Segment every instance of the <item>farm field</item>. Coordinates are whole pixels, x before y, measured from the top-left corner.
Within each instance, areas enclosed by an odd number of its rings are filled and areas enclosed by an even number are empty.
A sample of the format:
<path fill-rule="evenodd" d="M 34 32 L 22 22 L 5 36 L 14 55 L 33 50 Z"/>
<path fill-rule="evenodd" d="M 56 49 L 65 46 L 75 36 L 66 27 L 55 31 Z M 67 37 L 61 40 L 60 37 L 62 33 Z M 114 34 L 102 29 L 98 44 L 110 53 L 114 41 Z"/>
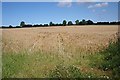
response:
<path fill-rule="evenodd" d="M 110 41 L 114 43 L 117 41 L 118 27 L 117 25 L 86 25 L 84 26 L 70 26 L 46 27 L 26 28 L 24 28 L 2 29 L 2 49 L 3 55 L 2 53 L 3 71 L 3 75 L 2 73 L 3 78 L 31 78 L 57 78 L 55 77 L 69 78 L 73 77 L 74 78 L 107 78 L 118 77 L 118 74 L 114 71 L 117 71 L 107 67 L 103 67 L 103 63 L 106 66 L 110 65 L 111 66 L 112 64 L 107 62 L 102 58 L 107 57 L 103 54 L 110 55 L 105 53 L 111 53 L 109 52 L 105 52 L 106 50 L 111 51 L 108 48 L 111 46 L 113 47 L 112 49 L 114 50 L 112 54 L 116 53 L 117 49 L 115 45 L 111 43 L 111 45 L 110 46 Z"/>

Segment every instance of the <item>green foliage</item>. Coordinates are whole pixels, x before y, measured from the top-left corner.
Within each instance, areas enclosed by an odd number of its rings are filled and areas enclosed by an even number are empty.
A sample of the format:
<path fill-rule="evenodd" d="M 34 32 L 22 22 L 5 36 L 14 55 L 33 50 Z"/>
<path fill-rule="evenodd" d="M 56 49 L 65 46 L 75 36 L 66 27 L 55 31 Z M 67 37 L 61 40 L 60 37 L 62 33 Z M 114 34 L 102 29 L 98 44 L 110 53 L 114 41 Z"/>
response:
<path fill-rule="evenodd" d="M 79 25 L 79 20 L 76 20 L 75 23 L 77 25 Z"/>
<path fill-rule="evenodd" d="M 112 75 L 109 77 L 119 78 L 120 72 L 120 53 L 119 55 L 120 49 L 119 51 L 120 43 L 118 42 L 110 42 L 109 46 L 105 49 L 99 52 L 97 52 L 94 54 L 81 53 L 80 48 L 76 49 L 75 55 L 74 53 L 71 57 L 71 60 L 67 59 L 69 58 L 65 56 L 66 55 L 60 56 L 57 54 L 52 52 L 50 53 L 45 53 L 40 51 L 31 53 L 31 54 L 27 55 L 25 54 L 29 54 L 25 52 L 24 54 L 20 53 L 14 53 L 10 52 L 6 53 L 3 54 L 3 60 L 2 58 L 3 64 L 3 77 L 5 78 L 16 77 L 44 77 L 61 78 L 97 78 L 95 77 L 99 78 L 102 74 L 98 72 L 98 74 L 96 74 L 96 68 L 102 72 L 104 74 L 103 70 L 107 72 L 112 71 Z M 80 69 L 80 68 L 83 69 L 80 67 L 84 67 L 85 65 L 85 69 L 89 71 L 85 72 L 82 69 L 82 73 Z M 91 69 L 92 67 L 93 71 L 92 71 L 88 69 Z M 67 49 L 70 50 L 71 48 Z M 95 74 L 94 72 L 95 69 Z M 57 67 L 54 67 L 55 66 Z"/>
<path fill-rule="evenodd" d="M 96 55 L 92 55 L 90 58 L 91 60 L 91 64 L 89 64 L 93 67 L 98 67 L 98 68 L 103 70 L 104 71 L 112 71 L 112 76 L 110 77 L 116 78 L 120 78 L 119 74 L 120 76 L 120 42 L 118 41 L 116 42 L 110 42 L 109 46 L 107 48 L 100 52 L 95 54 Z"/>
<path fill-rule="evenodd" d="M 82 76 L 80 70 L 81 69 L 79 69 L 74 66 L 68 66 L 68 67 L 61 65 L 57 65 L 55 69 L 51 71 L 51 72 L 49 76 L 53 78 L 81 78 Z"/>
<path fill-rule="evenodd" d="M 87 21 L 86 21 L 88 25 L 94 24 L 93 23 L 93 21 L 89 20 Z"/>
<path fill-rule="evenodd" d="M 20 28 L 20 26 L 16 26 L 16 28 Z"/>
<path fill-rule="evenodd" d="M 48 26 L 48 24 L 44 24 L 44 26 Z"/>
<path fill-rule="evenodd" d="M 49 26 L 53 26 L 53 23 L 51 22 L 50 21 Z"/>
<path fill-rule="evenodd" d="M 87 23 L 84 18 L 80 23 L 80 24 L 84 25 L 88 24 Z"/>
<path fill-rule="evenodd" d="M 21 28 L 22 27 L 26 24 L 25 23 L 23 20 L 20 24 Z"/>
<path fill-rule="evenodd" d="M 102 52 L 102 55 L 104 55 L 104 60 L 103 58 L 104 62 L 103 62 L 101 67 L 104 71 L 111 70 L 112 70 L 113 76 L 114 78 L 118 78 L 119 77 L 120 78 L 119 74 L 120 76 L 120 49 L 119 51 L 120 46 L 120 42 L 118 41 L 116 42 L 110 42 L 110 44 L 106 50 Z"/>
<path fill-rule="evenodd" d="M 65 20 L 63 20 L 63 26 L 66 26 L 67 25 L 67 21 Z"/>
<path fill-rule="evenodd" d="M 10 25 L 9 24 L 9 28 L 12 28 L 14 26 Z"/>
<path fill-rule="evenodd" d="M 9 54 L 5 53 L 7 54 L 3 54 L 2 58 L 3 66 L 3 70 L 2 68 L 3 72 L 2 70 L 3 73 L 2 74 L 4 78 L 9 78 L 13 76 L 14 75 L 20 71 L 18 70 L 22 70 L 23 69 L 23 65 L 25 60 L 25 55 L 21 54 L 15 54 L 7 53 Z"/>
<path fill-rule="evenodd" d="M 70 21 L 69 20 L 68 25 L 73 25 L 72 21 Z"/>

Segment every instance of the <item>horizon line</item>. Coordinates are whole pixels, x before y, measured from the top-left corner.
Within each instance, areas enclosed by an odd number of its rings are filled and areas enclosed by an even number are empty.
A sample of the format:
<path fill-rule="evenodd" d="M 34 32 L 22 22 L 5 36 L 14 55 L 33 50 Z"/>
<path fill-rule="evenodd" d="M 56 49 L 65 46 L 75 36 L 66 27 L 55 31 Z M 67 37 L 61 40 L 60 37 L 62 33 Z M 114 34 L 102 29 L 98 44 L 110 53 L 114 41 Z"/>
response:
<path fill-rule="evenodd" d="M 51 20 L 49 23 L 37 23 L 37 24 L 33 24 L 31 23 L 31 24 L 30 23 L 27 23 L 25 21 L 23 21 L 24 22 L 26 23 L 26 25 L 39 25 L 42 24 L 43 26 L 44 24 L 48 24 L 49 25 L 50 22 L 54 23 L 54 24 L 62 24 L 62 22 L 61 23 L 56 23 L 51 21 Z M 110 23 L 110 22 L 120 22 L 120 20 L 117 21 L 97 21 L 95 22 L 93 21 L 93 23 L 97 23 L 97 22 L 109 22 Z M 11 25 L 13 26 L 19 26 L 19 25 L 12 25 L 12 24 L 9 24 L 9 25 L 2 25 L 0 26 L 1 27 L 1 26 L 4 26 L 7 27 Z M 74 25 L 76 20 L 75 20 L 74 23 L 72 22 Z M 68 21 L 66 20 L 67 21 L 67 24 L 70 20 Z M 85 20 L 88 21 L 88 20 Z M 79 21 L 80 21 L 80 20 Z M 92 21 L 92 20 L 91 20 Z M 21 21 L 22 22 L 22 21 Z"/>

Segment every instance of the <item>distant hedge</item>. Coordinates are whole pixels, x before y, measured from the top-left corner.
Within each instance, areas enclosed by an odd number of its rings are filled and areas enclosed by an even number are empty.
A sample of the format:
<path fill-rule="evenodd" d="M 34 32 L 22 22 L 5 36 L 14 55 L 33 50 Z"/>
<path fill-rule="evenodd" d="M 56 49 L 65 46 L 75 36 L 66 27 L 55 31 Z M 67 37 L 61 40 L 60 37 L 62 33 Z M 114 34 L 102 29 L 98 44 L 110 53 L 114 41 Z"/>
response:
<path fill-rule="evenodd" d="M 51 22 L 48 24 L 34 24 L 36 25 L 29 24 L 25 24 L 25 23 L 23 20 L 20 24 L 20 26 L 15 26 L 9 25 L 8 27 L 6 26 L 2 26 L 2 28 L 18 28 L 31 27 L 44 27 L 57 26 L 65 26 L 78 25 L 119 25 L 120 23 L 120 21 L 116 22 L 96 22 L 96 23 L 91 20 L 87 20 L 87 21 L 84 19 L 80 21 L 78 20 L 77 19 L 73 25 L 73 22 L 72 21 L 68 21 L 68 22 L 65 20 L 64 19 L 62 23 L 55 23 Z"/>

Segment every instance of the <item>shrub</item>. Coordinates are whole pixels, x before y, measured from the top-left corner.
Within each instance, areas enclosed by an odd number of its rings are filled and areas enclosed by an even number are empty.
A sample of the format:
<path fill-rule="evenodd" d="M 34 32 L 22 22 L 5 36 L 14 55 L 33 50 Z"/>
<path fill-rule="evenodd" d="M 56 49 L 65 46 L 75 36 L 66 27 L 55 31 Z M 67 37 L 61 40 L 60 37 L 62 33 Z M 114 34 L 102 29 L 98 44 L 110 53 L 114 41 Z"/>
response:
<path fill-rule="evenodd" d="M 61 65 L 57 65 L 55 69 L 51 71 L 50 76 L 50 77 L 55 78 L 80 78 L 81 77 L 81 73 L 79 69 L 73 66 L 70 66 L 66 67 Z"/>

